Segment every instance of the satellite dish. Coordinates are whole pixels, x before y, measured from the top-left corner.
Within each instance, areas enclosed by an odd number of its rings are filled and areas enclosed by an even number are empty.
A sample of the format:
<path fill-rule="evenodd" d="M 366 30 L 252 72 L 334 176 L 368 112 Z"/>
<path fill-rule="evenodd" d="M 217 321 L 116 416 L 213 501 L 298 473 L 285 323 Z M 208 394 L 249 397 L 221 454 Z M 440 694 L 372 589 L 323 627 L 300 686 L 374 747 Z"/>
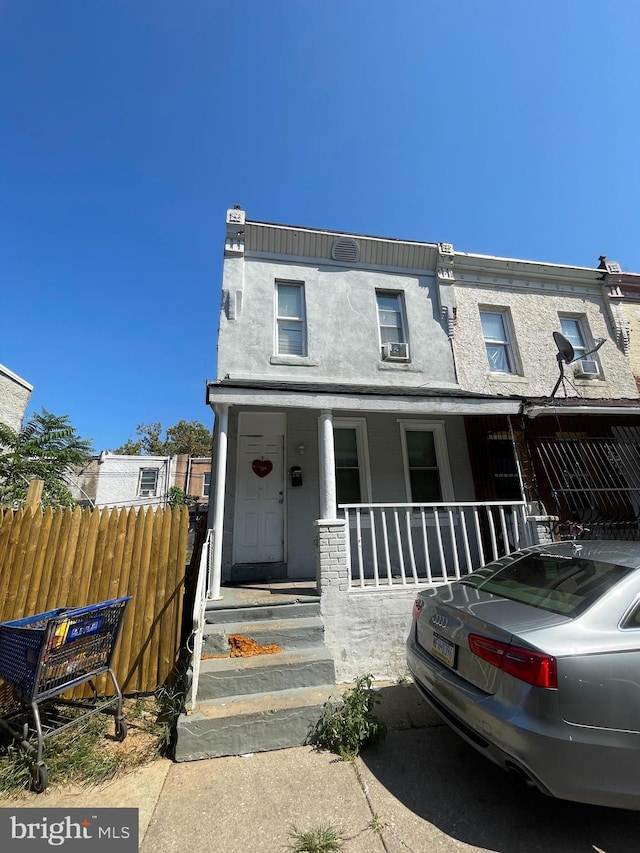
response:
<path fill-rule="evenodd" d="M 560 333 L 554 330 L 553 337 L 558 349 L 557 360 L 559 362 L 563 361 L 567 364 L 571 363 L 574 359 L 575 355 L 574 349 L 571 343 Z"/>

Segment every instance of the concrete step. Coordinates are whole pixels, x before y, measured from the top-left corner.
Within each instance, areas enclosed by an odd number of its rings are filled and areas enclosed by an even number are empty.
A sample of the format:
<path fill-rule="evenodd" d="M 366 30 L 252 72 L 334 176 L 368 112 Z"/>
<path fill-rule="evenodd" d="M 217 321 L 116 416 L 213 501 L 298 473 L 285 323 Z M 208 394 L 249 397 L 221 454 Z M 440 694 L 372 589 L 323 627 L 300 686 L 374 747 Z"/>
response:
<path fill-rule="evenodd" d="M 252 657 L 204 659 L 201 663 L 197 697 L 198 702 L 242 695 L 268 693 L 296 688 L 303 688 L 335 683 L 335 670 L 333 660 L 323 645 L 306 649 L 299 649 L 273 654 L 256 655 Z"/>
<path fill-rule="evenodd" d="M 175 758 L 178 762 L 229 755 L 238 755 L 302 745 L 307 742 L 323 712 L 323 704 L 330 699 L 336 701 L 337 696 L 335 684 L 330 683 L 308 688 L 295 688 L 271 694 L 247 695 L 214 702 L 201 702 L 194 713 L 180 716 L 177 726 L 178 733 Z"/>
<path fill-rule="evenodd" d="M 220 654 L 229 649 L 228 636 L 234 633 L 250 637 L 261 645 L 277 644 L 285 651 L 322 645 L 324 638 L 324 628 L 320 616 L 302 618 L 259 621 L 244 621 L 207 624 L 204 629 L 203 653 Z"/>
<path fill-rule="evenodd" d="M 282 580 L 287 578 L 287 563 L 277 563 L 257 564 L 253 563 L 251 564 L 237 564 L 232 567 L 230 580 L 234 583 L 251 582 L 264 582 Z"/>
<path fill-rule="evenodd" d="M 209 604 L 205 613 L 205 623 L 214 624 L 229 622 L 241 622 L 260 621 L 270 619 L 295 619 L 320 615 L 320 602 L 312 599 L 308 601 L 297 601 L 289 603 L 274 604 L 270 603 L 232 607 L 218 607 L 213 604 Z"/>

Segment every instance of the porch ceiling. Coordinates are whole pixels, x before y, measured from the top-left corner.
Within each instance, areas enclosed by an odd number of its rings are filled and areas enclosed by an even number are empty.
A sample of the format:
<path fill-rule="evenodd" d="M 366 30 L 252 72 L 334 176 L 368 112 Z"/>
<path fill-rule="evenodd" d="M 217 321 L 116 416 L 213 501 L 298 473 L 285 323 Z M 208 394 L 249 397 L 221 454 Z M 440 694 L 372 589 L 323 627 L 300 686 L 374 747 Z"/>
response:
<path fill-rule="evenodd" d="M 263 407 L 299 408 L 378 412 L 390 412 L 408 414 L 446 414 L 463 415 L 496 414 L 518 414 L 523 398 L 471 394 L 458 388 L 399 387 L 382 389 L 373 386 L 320 383 L 290 383 L 235 379 L 225 379 L 207 383 L 207 404 L 249 405 Z"/>

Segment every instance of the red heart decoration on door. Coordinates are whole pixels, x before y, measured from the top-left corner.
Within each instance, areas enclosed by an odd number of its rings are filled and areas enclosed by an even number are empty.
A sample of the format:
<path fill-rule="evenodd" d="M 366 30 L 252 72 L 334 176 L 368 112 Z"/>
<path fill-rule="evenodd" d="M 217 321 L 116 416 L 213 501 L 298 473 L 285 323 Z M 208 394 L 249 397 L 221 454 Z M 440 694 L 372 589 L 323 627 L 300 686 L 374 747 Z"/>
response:
<path fill-rule="evenodd" d="M 258 477 L 262 478 L 268 475 L 272 471 L 273 465 L 270 460 L 263 460 L 257 459 L 252 461 L 252 470 Z"/>

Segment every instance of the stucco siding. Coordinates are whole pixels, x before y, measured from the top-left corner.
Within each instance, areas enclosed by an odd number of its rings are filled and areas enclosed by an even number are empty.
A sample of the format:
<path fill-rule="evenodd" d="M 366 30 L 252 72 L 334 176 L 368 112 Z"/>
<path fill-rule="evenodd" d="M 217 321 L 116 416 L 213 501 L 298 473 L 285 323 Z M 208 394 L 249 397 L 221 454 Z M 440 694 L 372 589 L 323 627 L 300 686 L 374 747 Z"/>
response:
<path fill-rule="evenodd" d="M 607 339 L 597 355 L 602 367 L 602 375 L 593 379 L 582 379 L 574 376 L 574 366 L 566 366 L 565 373 L 579 391 L 580 396 L 591 398 L 636 398 L 638 393 L 627 360 L 615 342 L 615 337 L 601 293 L 541 292 L 520 289 L 472 287 L 456 285 L 457 313 L 453 343 L 460 386 L 466 390 L 491 394 L 516 394 L 528 396 L 546 396 L 551 393 L 559 374 L 553 332 L 560 331 L 559 315 L 571 315 L 586 319 L 591 336 L 591 343 L 600 338 Z M 512 328 L 517 370 L 515 375 L 491 373 L 487 359 L 480 318 L 480 307 L 508 309 Z M 568 396 L 578 396 L 574 390 Z"/>
<path fill-rule="evenodd" d="M 33 387 L 7 369 L 0 365 L 0 422 L 5 423 L 16 431 L 20 430 Z"/>
<path fill-rule="evenodd" d="M 407 670 L 405 642 L 410 629 L 413 602 L 416 596 L 416 589 L 355 592 L 323 592 L 321 603 L 325 632 L 325 642 L 335 662 L 337 682 L 348 682 L 366 673 L 371 673 L 378 680 L 396 680 L 405 675 Z"/>
<path fill-rule="evenodd" d="M 418 274 L 324 266 L 246 258 L 242 261 L 235 258 L 226 261 L 219 338 L 218 376 L 250 376 L 254 378 L 282 378 L 288 380 L 347 382 L 385 386 L 437 384 L 455 384 L 451 345 L 441 319 L 434 276 L 428 273 Z M 306 357 L 284 357 L 276 355 L 275 284 L 278 280 L 304 283 L 308 345 Z M 411 361 L 405 365 L 383 362 L 380 356 L 376 289 L 403 293 Z M 245 263 L 241 276 L 238 271 L 239 263 Z"/>

